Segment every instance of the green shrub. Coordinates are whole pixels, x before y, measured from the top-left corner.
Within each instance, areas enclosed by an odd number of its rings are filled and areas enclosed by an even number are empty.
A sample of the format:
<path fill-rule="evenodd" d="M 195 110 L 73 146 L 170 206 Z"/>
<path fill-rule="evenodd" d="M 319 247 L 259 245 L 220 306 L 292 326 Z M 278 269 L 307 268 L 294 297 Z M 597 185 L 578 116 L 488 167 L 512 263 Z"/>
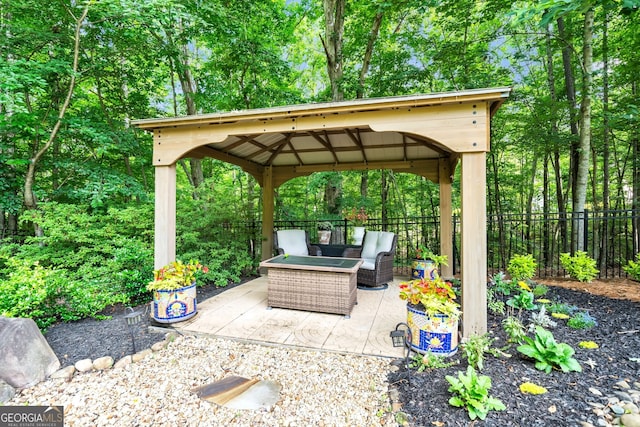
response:
<path fill-rule="evenodd" d="M 477 418 L 484 420 L 490 410 L 502 410 L 506 409 L 505 405 L 498 399 L 494 398 L 489 395 L 489 390 L 491 387 L 491 381 L 490 377 L 482 375 L 478 376 L 473 366 L 468 366 L 466 374 L 458 371 L 458 378 L 448 375 L 447 374 L 446 379 L 450 385 L 448 391 L 454 395 L 448 401 L 453 406 L 466 408 L 470 419 L 474 420 Z"/>
<path fill-rule="evenodd" d="M 532 279 L 535 273 L 537 266 L 532 254 L 528 254 L 526 255 L 517 255 L 513 256 L 509 263 L 507 267 L 507 271 L 513 280 L 520 281 L 526 281 Z"/>
<path fill-rule="evenodd" d="M 95 316 L 107 306 L 126 300 L 123 295 L 113 294 L 105 289 L 86 282 L 80 282 L 72 279 L 65 271 L 39 265 L 38 263 L 17 258 L 5 259 L 5 268 L 1 271 L 0 284 L 0 312 L 3 316 L 32 318 L 36 323 L 43 330 L 55 322 L 76 320 L 86 317 Z"/>
<path fill-rule="evenodd" d="M 599 272 L 596 268 L 596 264 L 595 260 L 589 257 L 586 252 L 581 251 L 577 251 L 573 257 L 568 253 L 562 253 L 560 256 L 560 262 L 571 278 L 584 282 L 590 282 L 596 277 Z"/>
<path fill-rule="evenodd" d="M 535 331 L 535 336 L 533 339 L 527 336 L 523 338 L 525 343 L 517 348 L 518 351 L 536 361 L 535 366 L 538 369 L 550 373 L 553 368 L 558 368 L 565 372 L 575 371 L 580 372 L 582 371 L 581 367 L 577 360 L 572 357 L 575 352 L 567 343 L 557 343 L 552 333 L 537 325 Z"/>
<path fill-rule="evenodd" d="M 623 270 L 636 281 L 640 281 L 640 253 L 636 255 L 635 261 L 633 260 L 629 260 L 627 265 L 623 266 Z"/>

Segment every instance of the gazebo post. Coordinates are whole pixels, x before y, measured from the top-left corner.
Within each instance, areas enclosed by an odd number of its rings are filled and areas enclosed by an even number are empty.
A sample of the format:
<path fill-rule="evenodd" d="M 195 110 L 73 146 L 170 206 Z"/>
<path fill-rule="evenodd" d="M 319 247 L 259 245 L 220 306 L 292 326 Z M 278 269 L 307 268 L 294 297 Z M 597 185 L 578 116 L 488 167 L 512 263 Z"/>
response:
<path fill-rule="evenodd" d="M 155 220 L 154 253 L 154 268 L 158 269 L 175 260 L 176 252 L 176 167 L 175 163 L 167 166 L 156 166 L 154 171 L 155 173 Z"/>
<path fill-rule="evenodd" d="M 481 152 L 462 153 L 461 188 L 461 270 L 462 292 L 462 329 L 463 337 L 467 338 L 473 335 L 481 335 L 487 332 L 487 297 L 486 293 L 487 271 L 486 261 L 487 257 L 486 212 L 486 152 Z"/>
<path fill-rule="evenodd" d="M 449 264 L 440 266 L 442 277 L 447 278 L 453 277 L 453 244 L 452 240 L 453 234 L 452 201 L 452 177 L 451 167 L 448 159 L 439 159 L 439 179 L 440 201 L 440 254 L 448 256 Z"/>
<path fill-rule="evenodd" d="M 273 251 L 273 239 L 274 217 L 274 191 L 273 168 L 270 166 L 264 168 L 262 184 L 263 205 L 262 220 L 262 246 L 261 259 L 264 260 L 271 258 Z"/>

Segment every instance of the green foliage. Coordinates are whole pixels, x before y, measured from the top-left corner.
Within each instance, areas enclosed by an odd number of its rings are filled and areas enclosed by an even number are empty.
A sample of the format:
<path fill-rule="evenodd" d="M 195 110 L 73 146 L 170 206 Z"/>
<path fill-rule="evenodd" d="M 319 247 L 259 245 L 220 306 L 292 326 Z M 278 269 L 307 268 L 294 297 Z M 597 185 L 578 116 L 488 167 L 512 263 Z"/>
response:
<path fill-rule="evenodd" d="M 535 331 L 535 335 L 533 339 L 527 336 L 524 339 L 525 344 L 520 345 L 517 350 L 526 356 L 536 360 L 535 367 L 540 370 L 550 373 L 553 368 L 560 369 L 564 372 L 576 371 L 581 372 L 581 367 L 577 360 L 572 357 L 575 352 L 567 343 L 557 343 L 552 333 L 537 325 Z"/>
<path fill-rule="evenodd" d="M 515 295 L 511 298 L 507 300 L 506 304 L 511 307 L 518 309 L 531 310 L 537 309 L 537 306 L 534 302 L 535 298 L 532 292 L 522 289 L 519 293 Z"/>
<path fill-rule="evenodd" d="M 87 207 L 55 203 L 42 204 L 41 211 L 29 211 L 22 216 L 22 221 L 33 220 L 41 224 L 45 232 L 43 237 L 29 239 L 26 245 L 20 246 L 15 256 L 38 261 L 42 265 L 66 270 L 68 275 L 74 280 L 110 290 L 113 294 L 124 294 L 128 303 L 141 303 L 148 299 L 146 284 L 152 279 L 153 257 L 151 237 L 152 223 L 151 205 L 147 204 L 122 208 L 109 208 L 105 214 Z"/>
<path fill-rule="evenodd" d="M 568 326 L 574 329 L 589 329 L 597 326 L 597 322 L 589 313 L 585 312 L 576 312 L 567 322 Z"/>
<path fill-rule="evenodd" d="M 623 270 L 635 280 L 640 282 L 640 254 L 639 252 L 636 256 L 635 261 L 633 260 L 629 260 L 626 266 L 623 266 Z"/>
<path fill-rule="evenodd" d="M 490 337 L 486 334 L 481 335 L 473 335 L 461 345 L 468 362 L 469 366 L 474 367 L 480 372 L 483 368 L 485 353 L 490 352 L 491 346 L 495 339 Z"/>
<path fill-rule="evenodd" d="M 499 272 L 492 277 L 490 281 L 496 292 L 506 296 L 508 296 L 513 292 L 518 291 L 519 288 L 517 284 L 517 280 L 506 280 L 506 276 L 503 272 Z"/>
<path fill-rule="evenodd" d="M 533 287 L 532 291 L 533 295 L 537 298 L 538 298 L 547 294 L 549 289 L 547 285 L 541 284 L 537 284 Z"/>
<path fill-rule="evenodd" d="M 411 368 L 415 368 L 418 372 L 422 372 L 428 369 L 435 369 L 448 368 L 458 363 L 454 361 L 448 362 L 445 356 L 440 355 L 432 353 L 429 351 L 423 355 L 424 354 L 414 354 L 411 361 L 409 365 Z"/>
<path fill-rule="evenodd" d="M 562 253 L 560 256 L 560 262 L 571 278 L 584 282 L 590 282 L 596 277 L 599 271 L 596 267 L 596 261 L 587 255 L 587 253 L 583 251 L 577 251 L 573 257 L 568 253 Z"/>
<path fill-rule="evenodd" d="M 487 307 L 490 312 L 496 315 L 505 315 L 505 303 L 500 299 L 496 298 L 496 287 L 487 286 Z"/>
<path fill-rule="evenodd" d="M 535 273 L 535 270 L 537 266 L 532 254 L 528 254 L 526 255 L 517 255 L 513 256 L 509 263 L 507 267 L 507 271 L 513 280 L 520 281 L 524 281 L 532 279 Z"/>
<path fill-rule="evenodd" d="M 520 343 L 524 341 L 524 337 L 526 337 L 526 331 L 523 324 L 520 319 L 514 316 L 508 316 L 502 320 L 502 324 L 505 331 L 509 338 L 508 341 L 512 343 Z"/>
<path fill-rule="evenodd" d="M 564 303 L 556 302 L 555 303 L 549 304 L 547 307 L 548 311 L 552 313 L 558 313 L 563 314 L 570 315 L 577 310 L 577 307 Z"/>
<path fill-rule="evenodd" d="M 4 260 L 4 267 L 0 272 L 0 315 L 12 317 L 28 317 L 33 319 L 39 327 L 44 330 L 50 325 L 58 321 L 68 321 L 81 319 L 85 317 L 95 316 L 107 306 L 120 302 L 124 302 L 126 298 L 121 294 L 114 294 L 107 289 L 97 286 L 93 283 L 80 282 L 69 277 L 65 271 L 39 265 L 38 263 L 13 257 L 8 260 L 6 253 L 0 255 Z"/>
<path fill-rule="evenodd" d="M 491 387 L 491 381 L 490 377 L 482 375 L 478 376 L 473 366 L 468 366 L 465 374 L 458 372 L 458 378 L 448 375 L 447 374 L 446 378 L 450 385 L 448 391 L 453 394 L 449 401 L 452 406 L 465 408 L 468 412 L 469 418 L 474 421 L 477 417 L 483 421 L 491 410 L 502 410 L 506 409 L 505 405 L 500 400 L 490 396 L 488 391 Z"/>

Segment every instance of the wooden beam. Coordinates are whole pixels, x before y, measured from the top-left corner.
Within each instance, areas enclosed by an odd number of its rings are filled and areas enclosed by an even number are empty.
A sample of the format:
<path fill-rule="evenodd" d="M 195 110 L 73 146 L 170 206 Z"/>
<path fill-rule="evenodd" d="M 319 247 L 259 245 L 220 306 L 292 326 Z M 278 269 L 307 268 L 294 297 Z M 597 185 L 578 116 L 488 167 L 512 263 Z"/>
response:
<path fill-rule="evenodd" d="M 379 132 L 396 132 L 412 134 L 435 141 L 449 152 L 469 152 L 488 151 L 488 132 L 489 120 L 486 103 L 479 102 L 475 104 L 456 104 L 343 114 L 322 115 L 306 117 L 246 122 L 223 123 L 209 126 L 196 126 L 156 129 L 154 136 L 154 165 L 163 165 L 173 163 L 195 148 L 204 145 L 214 145 L 225 140 L 229 136 L 236 136 L 263 133 L 276 133 L 301 132 L 310 133 L 336 156 L 330 142 L 318 137 L 318 133 L 338 129 L 368 127 Z"/>
<path fill-rule="evenodd" d="M 176 167 L 174 163 L 173 165 L 158 167 L 155 168 L 155 225 L 154 248 L 154 268 L 158 269 L 175 260 L 176 256 Z"/>
<path fill-rule="evenodd" d="M 262 182 L 263 209 L 262 216 L 262 246 L 261 259 L 264 260 L 271 258 L 273 253 L 273 240 L 274 218 L 274 190 L 273 171 L 272 167 L 265 167 Z"/>
<path fill-rule="evenodd" d="M 481 335 L 487 332 L 487 297 L 486 293 L 487 281 L 487 270 L 486 261 L 487 257 L 486 202 L 486 153 L 466 153 L 461 156 L 462 169 L 461 174 L 461 270 L 462 292 L 462 329 L 463 337 L 467 338 L 473 335 Z"/>
<path fill-rule="evenodd" d="M 440 254 L 448 256 L 448 265 L 441 266 L 441 275 L 445 278 L 453 278 L 453 222 L 452 199 L 452 172 L 450 169 L 450 164 L 449 159 L 442 158 L 439 162 L 439 184 L 440 192 L 439 196 L 440 204 Z"/>

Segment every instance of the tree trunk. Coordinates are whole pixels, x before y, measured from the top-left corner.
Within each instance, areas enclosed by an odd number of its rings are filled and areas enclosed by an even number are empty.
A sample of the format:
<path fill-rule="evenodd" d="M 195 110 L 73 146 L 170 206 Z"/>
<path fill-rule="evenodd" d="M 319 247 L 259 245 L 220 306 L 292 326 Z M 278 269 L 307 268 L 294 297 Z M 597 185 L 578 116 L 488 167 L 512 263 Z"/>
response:
<path fill-rule="evenodd" d="M 331 95 L 333 101 L 342 101 L 344 98 L 343 81 L 343 46 L 344 24 L 345 0 L 323 0 L 325 24 L 324 38 L 321 38 L 327 61 L 327 69 L 331 87 Z"/>
<path fill-rule="evenodd" d="M 72 70 L 70 74 L 70 79 L 65 100 L 59 109 L 57 119 L 44 146 L 40 148 L 30 160 L 27 172 L 25 178 L 24 191 L 24 204 L 26 209 L 37 209 L 37 200 L 33 190 L 36 178 L 36 170 L 38 163 L 54 142 L 60 129 L 64 117 L 69 106 L 74 92 L 79 61 L 80 51 L 81 28 L 88 13 L 90 2 L 87 2 L 80 17 L 75 21 L 73 61 Z M 43 236 L 43 230 L 39 224 L 34 224 L 35 236 Z"/>
<path fill-rule="evenodd" d="M 379 30 L 381 25 L 384 14 L 380 12 L 375 16 L 372 28 L 363 59 L 363 61 L 359 77 L 358 86 L 356 96 L 359 99 L 363 98 L 364 94 L 364 84 L 366 76 L 368 72 L 373 52 L 374 46 L 379 34 Z"/>
<path fill-rule="evenodd" d="M 568 103 L 570 118 L 570 125 L 571 135 L 577 137 L 571 142 L 570 155 L 570 171 L 568 188 L 571 192 L 573 200 L 575 200 L 578 166 L 579 160 L 578 156 L 579 152 L 578 133 L 578 115 L 576 111 L 576 100 L 575 79 L 571 64 L 571 56 L 573 49 L 570 38 L 565 29 L 563 17 L 557 19 L 558 29 L 559 38 L 564 41 L 562 52 L 566 94 Z"/>
<path fill-rule="evenodd" d="M 591 147 L 591 101 L 592 79 L 592 48 L 594 17 L 594 12 L 592 7 L 585 12 L 583 34 L 583 49 L 582 53 L 583 61 L 583 65 L 582 90 L 580 140 L 579 146 L 576 191 L 574 195 L 573 212 L 579 216 L 583 215 L 585 210 Z M 585 250 L 586 244 L 584 240 L 584 221 L 578 220 L 574 227 L 574 250 Z"/>

